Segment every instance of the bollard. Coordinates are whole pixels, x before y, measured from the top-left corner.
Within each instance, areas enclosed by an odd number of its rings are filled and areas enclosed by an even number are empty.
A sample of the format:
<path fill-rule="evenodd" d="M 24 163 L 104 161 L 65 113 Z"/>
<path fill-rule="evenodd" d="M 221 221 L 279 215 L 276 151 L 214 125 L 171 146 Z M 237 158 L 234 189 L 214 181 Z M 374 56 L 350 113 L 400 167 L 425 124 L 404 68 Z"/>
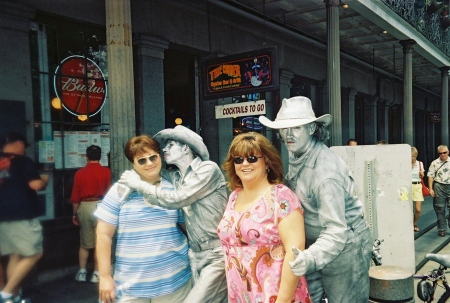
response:
<path fill-rule="evenodd" d="M 369 302 L 399 302 L 414 303 L 414 282 L 412 273 L 411 273 L 404 268 L 396 266 L 388 266 L 383 265 L 371 267 L 369 271 L 370 283 L 370 293 Z"/>

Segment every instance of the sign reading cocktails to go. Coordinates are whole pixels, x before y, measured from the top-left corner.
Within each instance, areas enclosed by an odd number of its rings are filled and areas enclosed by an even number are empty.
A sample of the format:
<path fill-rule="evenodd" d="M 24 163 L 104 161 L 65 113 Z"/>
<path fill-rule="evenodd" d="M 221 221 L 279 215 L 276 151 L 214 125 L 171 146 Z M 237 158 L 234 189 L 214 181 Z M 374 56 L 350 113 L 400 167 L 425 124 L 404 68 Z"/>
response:
<path fill-rule="evenodd" d="M 239 117 L 244 116 L 263 115 L 266 113 L 265 104 L 265 100 L 258 100 L 260 101 L 255 101 L 239 103 L 223 105 L 215 106 L 216 119 L 227 118 Z"/>
<path fill-rule="evenodd" d="M 104 76 L 98 65 L 93 61 L 87 58 L 80 56 L 70 56 L 63 60 L 57 68 L 55 72 L 54 81 L 54 89 L 64 108 L 72 114 L 77 116 L 82 115 L 92 116 L 98 113 L 103 106 L 107 95 L 107 88 Z"/>

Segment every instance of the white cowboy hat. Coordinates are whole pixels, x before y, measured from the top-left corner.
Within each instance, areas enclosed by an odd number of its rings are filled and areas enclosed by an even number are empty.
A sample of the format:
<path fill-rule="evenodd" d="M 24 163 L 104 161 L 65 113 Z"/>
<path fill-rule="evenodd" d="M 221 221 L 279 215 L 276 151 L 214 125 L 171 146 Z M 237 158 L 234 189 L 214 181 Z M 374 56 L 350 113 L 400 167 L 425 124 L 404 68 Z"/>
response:
<path fill-rule="evenodd" d="M 332 119 L 331 115 L 327 114 L 321 116 L 316 118 L 315 114 L 312 108 L 311 101 L 308 97 L 299 96 L 288 99 L 282 99 L 282 105 L 279 111 L 275 120 L 273 122 L 264 116 L 259 116 L 259 122 L 268 127 L 275 129 L 288 128 L 295 127 L 311 123 L 312 122 L 322 123 L 326 126 L 330 124 Z"/>
<path fill-rule="evenodd" d="M 165 144 L 167 140 L 172 140 L 180 142 L 189 146 L 195 154 L 196 154 L 203 160 L 209 160 L 209 153 L 206 146 L 203 142 L 203 140 L 201 136 L 189 129 L 181 125 L 177 125 L 174 129 L 171 128 L 165 129 L 157 133 L 157 134 L 152 137 L 162 145 L 166 145 Z"/>

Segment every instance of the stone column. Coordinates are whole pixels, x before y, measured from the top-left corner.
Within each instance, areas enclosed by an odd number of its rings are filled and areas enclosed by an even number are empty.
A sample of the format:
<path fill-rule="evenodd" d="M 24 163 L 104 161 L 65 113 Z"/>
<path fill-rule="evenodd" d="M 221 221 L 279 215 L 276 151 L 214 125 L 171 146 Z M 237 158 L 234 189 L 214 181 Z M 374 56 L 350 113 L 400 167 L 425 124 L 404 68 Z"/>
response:
<path fill-rule="evenodd" d="M 286 70 L 280 70 L 279 81 L 280 85 L 279 89 L 280 97 L 280 107 L 281 105 L 282 99 L 286 98 L 290 98 L 290 93 L 292 85 L 291 81 L 294 77 L 294 73 L 290 71 Z M 285 175 L 288 171 L 289 156 L 288 152 L 283 142 L 280 143 L 280 148 L 283 166 L 284 171 Z M 273 113 L 271 120 L 275 120 L 278 109 L 272 111 Z M 282 140 L 278 140 L 279 143 Z M 274 130 L 275 132 L 278 130 Z"/>
<path fill-rule="evenodd" d="M 449 139 L 449 119 L 448 114 L 449 116 L 448 93 L 448 86 L 449 76 L 448 74 L 450 67 L 446 66 L 440 68 L 441 72 L 441 85 L 442 89 L 441 96 L 441 144 L 447 145 L 450 144 Z"/>
<path fill-rule="evenodd" d="M 169 42 L 165 40 L 143 34 L 134 36 L 133 45 L 135 45 L 136 79 L 135 83 L 136 93 L 136 113 L 138 133 L 143 134 L 153 135 L 165 128 L 165 108 L 164 85 L 164 68 L 163 64 L 164 58 L 164 50 L 169 48 Z"/>
<path fill-rule="evenodd" d="M 342 145 L 342 130 L 341 107 L 341 94 L 340 71 L 340 58 L 339 13 L 339 0 L 326 0 L 327 16 L 327 77 L 328 99 L 332 121 L 330 129 L 330 137 L 331 141 L 329 145 L 336 146 Z"/>
<path fill-rule="evenodd" d="M 292 86 L 291 82 L 294 77 L 294 73 L 290 71 L 286 70 L 280 70 L 279 80 L 280 88 L 279 86 L 280 96 L 280 100 L 284 99 L 285 98 L 290 98 L 290 91 Z M 270 118 L 276 119 L 275 118 L 276 114 L 274 111 L 274 116 Z"/>
<path fill-rule="evenodd" d="M 403 130 L 403 143 L 414 145 L 413 112 L 413 105 L 412 82 L 412 57 L 413 47 L 416 43 L 413 39 L 399 41 L 403 48 L 403 76 L 404 80 L 403 87 L 403 117 L 404 121 Z"/>
<path fill-rule="evenodd" d="M 130 0 L 105 0 L 106 12 L 106 36 L 108 52 L 108 66 L 109 76 L 108 83 L 110 107 L 110 143 L 111 147 L 110 154 L 110 158 L 113 181 L 117 180 L 122 172 L 131 167 L 129 162 L 124 155 L 123 151 L 126 141 L 131 137 L 136 135 L 134 85 L 133 68 L 131 14 Z"/>
<path fill-rule="evenodd" d="M 348 115 L 349 119 L 348 126 L 349 124 L 349 129 L 348 136 L 349 134 L 349 139 L 352 138 L 357 139 L 355 138 L 356 134 L 355 129 L 356 125 L 355 120 L 356 120 L 355 115 L 355 98 L 358 92 L 358 91 L 352 88 L 351 88 L 348 95 L 349 100 L 348 105 Z"/>

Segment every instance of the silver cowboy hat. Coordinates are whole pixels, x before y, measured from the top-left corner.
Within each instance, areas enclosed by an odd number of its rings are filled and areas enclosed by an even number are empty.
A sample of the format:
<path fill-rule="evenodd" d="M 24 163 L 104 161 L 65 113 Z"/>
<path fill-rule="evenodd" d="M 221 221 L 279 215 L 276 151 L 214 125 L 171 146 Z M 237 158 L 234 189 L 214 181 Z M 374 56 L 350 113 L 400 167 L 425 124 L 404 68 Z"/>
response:
<path fill-rule="evenodd" d="M 203 141 L 202 137 L 196 133 L 189 129 L 181 125 L 177 125 L 174 129 L 171 128 L 165 129 L 159 132 L 152 137 L 162 145 L 166 145 L 167 140 L 172 140 L 180 142 L 189 146 L 193 152 L 199 156 L 203 160 L 209 160 L 209 153 L 206 146 Z"/>
<path fill-rule="evenodd" d="M 331 115 L 327 114 L 321 116 L 317 118 L 312 108 L 311 101 L 308 97 L 299 96 L 288 99 L 282 99 L 282 105 L 279 111 L 275 120 L 273 122 L 264 116 L 259 116 L 259 122 L 268 127 L 275 129 L 288 128 L 295 127 L 311 123 L 312 122 L 322 123 L 326 126 L 330 124 L 332 119 Z"/>

